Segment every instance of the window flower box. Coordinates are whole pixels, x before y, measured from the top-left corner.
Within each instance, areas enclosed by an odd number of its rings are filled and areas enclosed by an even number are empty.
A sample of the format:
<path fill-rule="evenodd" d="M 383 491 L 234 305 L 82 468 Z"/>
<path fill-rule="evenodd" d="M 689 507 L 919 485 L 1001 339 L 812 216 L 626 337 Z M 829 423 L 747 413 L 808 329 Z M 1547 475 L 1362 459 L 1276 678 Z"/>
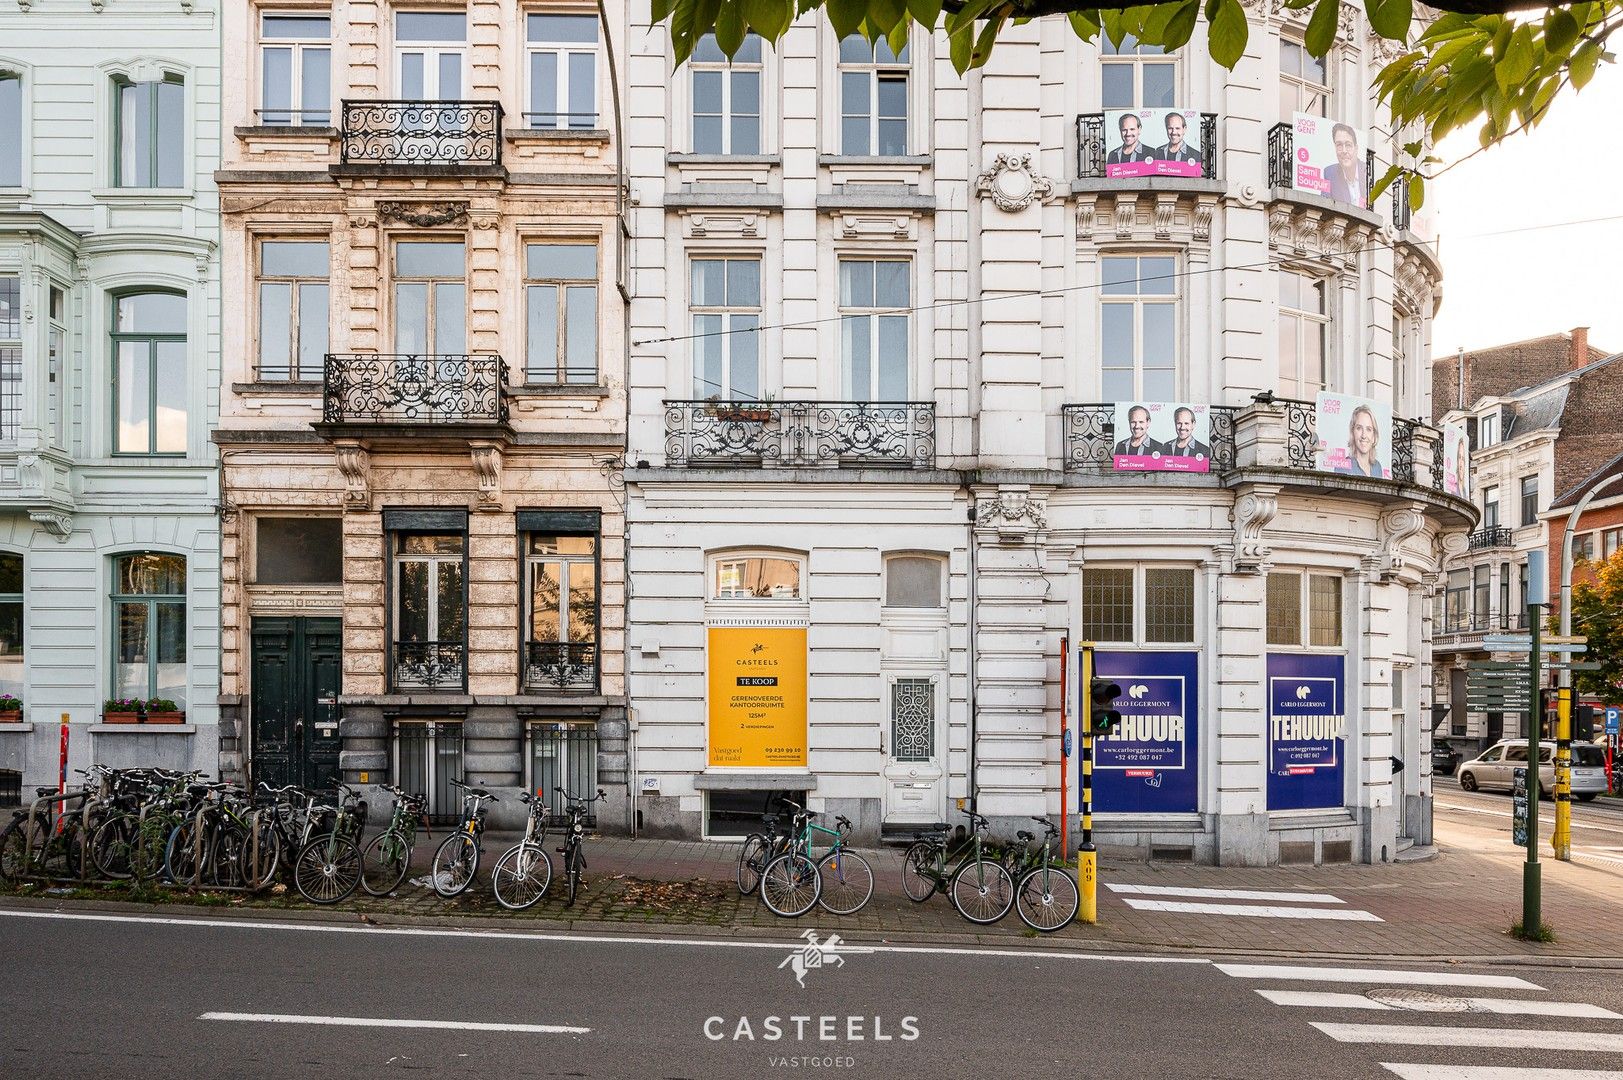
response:
<path fill-rule="evenodd" d="M 22 701 L 16 697 L 11 695 L 0 695 L 0 724 L 17 724 L 22 722 Z"/>
<path fill-rule="evenodd" d="M 150 711 L 144 714 L 141 722 L 148 724 L 184 724 L 186 713 L 180 710 L 164 710 L 162 711 Z"/>

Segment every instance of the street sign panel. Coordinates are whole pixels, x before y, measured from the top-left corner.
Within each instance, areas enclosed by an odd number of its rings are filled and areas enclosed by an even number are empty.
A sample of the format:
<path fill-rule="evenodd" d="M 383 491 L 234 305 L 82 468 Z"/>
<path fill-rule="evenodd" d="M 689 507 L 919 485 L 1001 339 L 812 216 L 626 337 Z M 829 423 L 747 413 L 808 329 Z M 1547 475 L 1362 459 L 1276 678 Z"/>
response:
<path fill-rule="evenodd" d="M 1587 644 L 1587 637 L 1583 635 L 1550 635 L 1542 638 L 1543 644 L 1548 645 L 1560 643 L 1571 644 Z"/>
<path fill-rule="evenodd" d="M 1586 644 L 1560 643 L 1550 644 L 1541 642 L 1541 651 L 1553 653 L 1586 653 L 1588 648 Z"/>
<path fill-rule="evenodd" d="M 1607 707 L 1604 714 L 1605 732 L 1608 736 L 1617 736 L 1620 731 L 1620 720 L 1623 720 L 1623 711 L 1616 707 Z"/>
<path fill-rule="evenodd" d="M 1491 634 L 1483 636 L 1482 645 L 1485 649 L 1492 651 L 1529 651 L 1531 647 L 1531 636 L 1526 634 Z"/>
<path fill-rule="evenodd" d="M 1468 661 L 1466 667 L 1468 671 L 1516 672 L 1521 673 L 1526 673 L 1526 665 L 1515 661 Z"/>

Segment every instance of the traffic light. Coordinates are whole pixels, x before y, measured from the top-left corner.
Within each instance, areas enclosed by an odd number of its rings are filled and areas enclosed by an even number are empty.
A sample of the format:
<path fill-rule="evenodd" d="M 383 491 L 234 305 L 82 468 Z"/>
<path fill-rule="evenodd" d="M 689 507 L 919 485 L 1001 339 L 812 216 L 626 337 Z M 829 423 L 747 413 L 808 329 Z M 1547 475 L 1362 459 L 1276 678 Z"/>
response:
<path fill-rule="evenodd" d="M 1089 682 L 1088 703 L 1088 713 L 1086 719 L 1086 733 L 1096 736 L 1107 734 L 1122 723 L 1122 715 L 1115 707 L 1115 699 L 1123 693 L 1118 684 L 1106 678 L 1092 677 Z"/>
<path fill-rule="evenodd" d="M 1575 701 L 1572 706 L 1571 737 L 1575 742 L 1592 742 L 1595 736 L 1595 706 L 1579 703 Z"/>

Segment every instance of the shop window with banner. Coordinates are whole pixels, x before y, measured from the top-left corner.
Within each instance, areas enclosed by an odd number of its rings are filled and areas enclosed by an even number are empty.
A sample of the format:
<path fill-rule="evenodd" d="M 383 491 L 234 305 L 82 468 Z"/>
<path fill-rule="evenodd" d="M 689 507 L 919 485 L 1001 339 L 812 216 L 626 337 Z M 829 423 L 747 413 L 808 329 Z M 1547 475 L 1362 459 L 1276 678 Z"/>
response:
<path fill-rule="evenodd" d="M 528 787 L 551 807 L 555 817 L 562 812 L 563 802 L 556 789 L 561 787 L 571 795 L 589 798 L 597 791 L 597 771 L 598 732 L 594 722 L 545 722 L 529 723 L 526 732 L 527 745 Z"/>
<path fill-rule="evenodd" d="M 428 803 L 428 816 L 431 824 L 454 824 L 460 821 L 460 791 L 449 782 L 464 779 L 463 727 L 460 721 L 403 721 L 396 722 L 393 759 L 394 783 L 409 793 L 426 795 Z"/>

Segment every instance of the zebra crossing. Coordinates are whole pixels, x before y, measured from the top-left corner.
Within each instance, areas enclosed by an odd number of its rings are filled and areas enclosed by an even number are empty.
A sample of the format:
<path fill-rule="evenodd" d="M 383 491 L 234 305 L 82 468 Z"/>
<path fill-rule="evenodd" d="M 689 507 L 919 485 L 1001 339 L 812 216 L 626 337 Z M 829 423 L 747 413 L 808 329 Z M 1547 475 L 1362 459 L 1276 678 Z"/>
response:
<path fill-rule="evenodd" d="M 1368 911 L 1347 907 L 1345 901 L 1332 894 L 1321 893 L 1124 884 L 1107 882 L 1106 887 L 1132 909 L 1175 914 L 1208 915 L 1291 920 L 1308 920 L 1381 923 L 1382 919 Z"/>
<path fill-rule="evenodd" d="M 1300 1011 L 1308 1026 L 1337 1043 L 1378 1048 L 1380 1058 L 1395 1058 L 1421 1048 L 1440 1054 L 1464 1050 L 1500 1060 L 1495 1064 L 1434 1063 L 1381 1060 L 1378 1067 L 1401 1080 L 1623 1080 L 1623 1014 L 1590 1002 L 1548 999 L 1544 987 L 1521 976 L 1490 973 L 1279 964 L 1217 963 L 1215 969 L 1232 978 L 1257 983 L 1290 983 L 1289 987 L 1266 985 L 1251 987 L 1262 1000 L 1289 1010 Z M 1579 1056 L 1576 1067 L 1532 1067 L 1502 1063 L 1528 1050 Z M 1539 1026 L 1479 1025 L 1439 1023 L 1442 1014 L 1495 1018 L 1532 1018 Z M 1418 1013 L 1415 1023 L 1397 1022 L 1403 1012 Z M 1365 1022 L 1360 1013 L 1379 1013 Z M 1575 1021 L 1592 1021 L 1577 1029 Z"/>

